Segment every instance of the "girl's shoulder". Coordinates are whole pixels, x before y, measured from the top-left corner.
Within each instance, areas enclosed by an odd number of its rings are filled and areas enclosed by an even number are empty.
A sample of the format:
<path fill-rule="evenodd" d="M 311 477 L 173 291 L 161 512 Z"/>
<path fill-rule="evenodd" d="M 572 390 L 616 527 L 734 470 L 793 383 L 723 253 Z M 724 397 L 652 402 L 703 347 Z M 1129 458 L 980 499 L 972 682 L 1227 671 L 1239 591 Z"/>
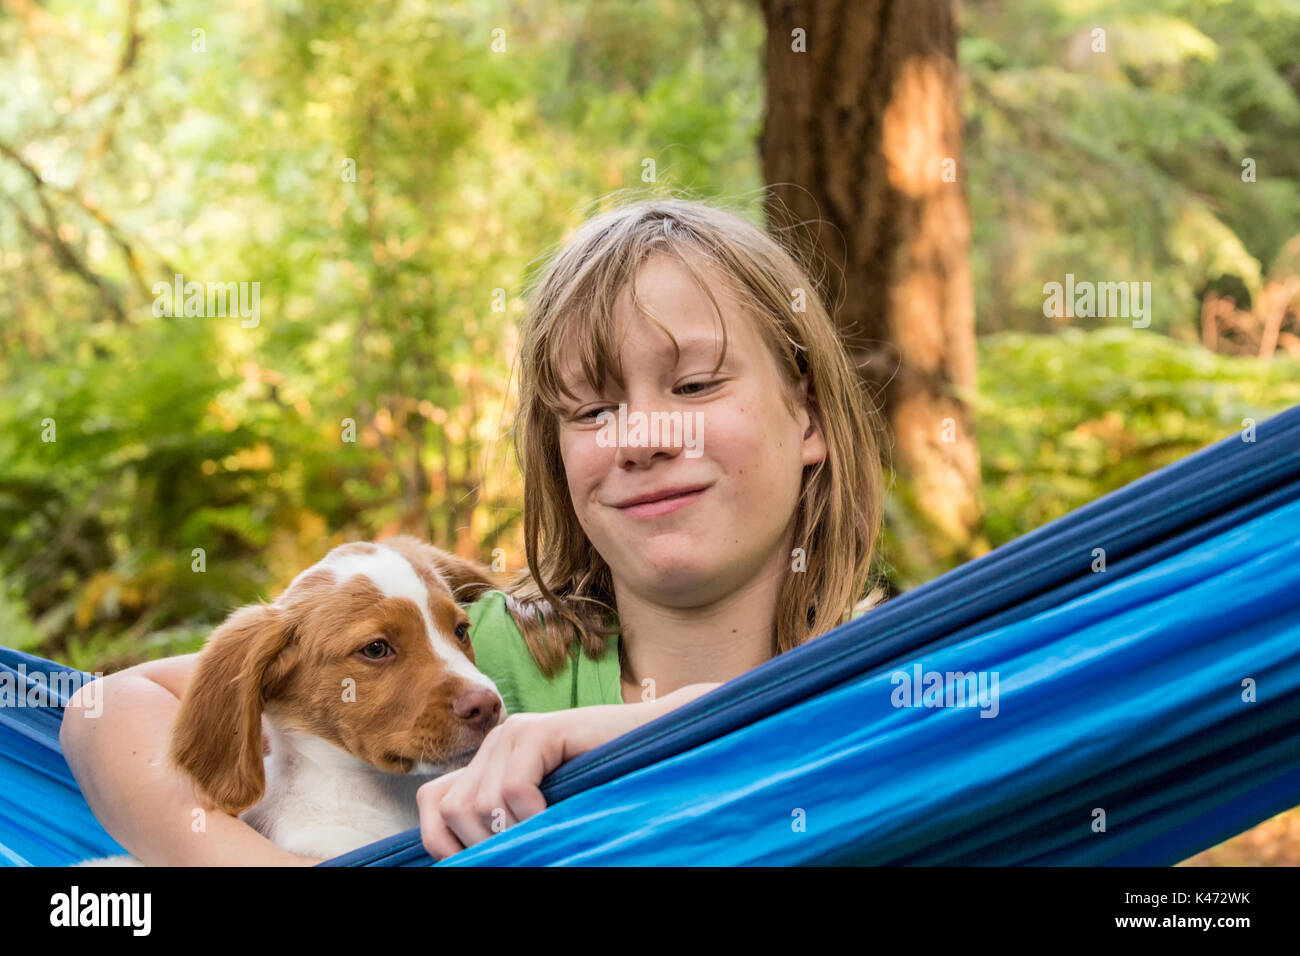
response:
<path fill-rule="evenodd" d="M 493 589 L 465 607 L 471 623 L 470 639 L 477 667 L 495 683 L 502 697 L 508 715 L 523 712 L 546 712 L 596 704 L 622 702 L 616 638 L 611 639 L 603 657 L 595 662 L 583 655 L 572 656 L 552 678 L 543 675 L 508 607 L 505 592 Z"/>

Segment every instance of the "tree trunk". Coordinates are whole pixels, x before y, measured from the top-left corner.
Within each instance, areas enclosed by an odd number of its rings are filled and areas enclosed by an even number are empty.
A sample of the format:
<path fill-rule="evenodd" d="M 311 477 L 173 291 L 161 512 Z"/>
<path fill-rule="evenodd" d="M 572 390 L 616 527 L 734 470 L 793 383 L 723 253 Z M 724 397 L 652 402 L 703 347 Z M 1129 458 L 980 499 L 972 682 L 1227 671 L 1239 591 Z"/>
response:
<path fill-rule="evenodd" d="M 939 557 L 968 556 L 980 517 L 979 460 L 971 410 L 962 392 L 975 387 L 974 311 L 969 262 L 970 220 L 963 183 L 959 78 L 956 60 L 957 14 L 952 0 L 761 0 L 768 28 L 766 59 L 768 103 L 761 143 L 765 180 L 796 221 L 817 223 L 810 232 L 824 262 L 829 299 L 841 303 L 837 316 L 847 347 L 882 405 L 891 436 L 884 436 L 891 464 L 903 474 Z M 770 223 L 785 223 L 785 214 L 768 209 Z"/>

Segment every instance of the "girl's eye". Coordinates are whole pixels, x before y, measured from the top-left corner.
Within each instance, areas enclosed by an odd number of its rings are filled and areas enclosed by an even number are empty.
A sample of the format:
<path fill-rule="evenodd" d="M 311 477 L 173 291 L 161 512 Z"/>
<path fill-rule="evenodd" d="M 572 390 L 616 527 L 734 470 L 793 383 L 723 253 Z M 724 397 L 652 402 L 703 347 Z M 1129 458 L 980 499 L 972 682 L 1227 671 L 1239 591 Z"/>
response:
<path fill-rule="evenodd" d="M 462 644 L 468 641 L 470 626 L 468 622 L 462 622 L 456 626 L 455 633 L 457 638 Z"/>
<path fill-rule="evenodd" d="M 361 649 L 361 654 L 368 659 L 373 660 L 383 659 L 393 653 L 393 650 L 386 640 L 375 640 Z"/>
<path fill-rule="evenodd" d="M 612 414 L 615 414 L 615 409 L 611 406 L 604 406 L 591 409 L 577 416 L 575 420 L 579 422 L 588 423 L 593 423 L 598 420 L 596 416 L 603 411 L 608 411 Z"/>
<path fill-rule="evenodd" d="M 719 381 L 688 382 L 678 387 L 678 391 L 688 395 L 695 395 L 722 383 Z M 611 414 L 617 414 L 617 406 L 599 406 L 591 409 L 577 416 L 575 420 L 582 423 L 595 423 L 598 419 L 599 414 L 603 411 L 607 411 Z"/>

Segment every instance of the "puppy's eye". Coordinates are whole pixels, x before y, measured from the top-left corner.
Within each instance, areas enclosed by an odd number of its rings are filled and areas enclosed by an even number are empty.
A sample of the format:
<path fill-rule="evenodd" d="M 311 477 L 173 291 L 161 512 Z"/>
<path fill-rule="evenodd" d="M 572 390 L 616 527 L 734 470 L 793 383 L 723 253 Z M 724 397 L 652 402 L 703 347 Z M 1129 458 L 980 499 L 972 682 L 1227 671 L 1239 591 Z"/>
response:
<path fill-rule="evenodd" d="M 467 642 L 469 638 L 469 634 L 470 626 L 468 622 L 462 622 L 457 625 L 455 632 L 457 639 L 463 644 Z"/>
<path fill-rule="evenodd" d="M 375 660 L 381 659 L 388 656 L 393 652 L 391 647 L 386 641 L 380 640 L 375 640 L 361 649 L 360 653 L 368 659 Z"/>

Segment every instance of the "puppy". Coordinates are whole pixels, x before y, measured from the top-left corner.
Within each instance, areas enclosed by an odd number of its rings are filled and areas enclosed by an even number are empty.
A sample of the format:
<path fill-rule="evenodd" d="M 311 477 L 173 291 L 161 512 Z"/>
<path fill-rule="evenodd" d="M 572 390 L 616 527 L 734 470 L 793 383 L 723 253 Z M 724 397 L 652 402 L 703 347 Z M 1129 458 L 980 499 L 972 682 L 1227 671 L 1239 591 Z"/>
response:
<path fill-rule="evenodd" d="M 486 568 L 404 535 L 375 543 L 352 543 L 335 548 L 319 563 L 298 575 L 276 602 L 237 609 L 209 638 L 181 703 L 170 748 L 171 759 L 221 810 L 237 815 L 283 849 L 301 855 L 330 858 L 418 825 L 416 789 L 427 780 L 467 764 L 490 730 L 505 718 L 505 707 L 493 682 L 475 668 L 467 615 L 458 602 L 469 602 L 496 586 Z M 131 857 L 86 861 L 91 865 L 140 865 Z M 271 751 L 263 764 L 263 716 Z"/>

